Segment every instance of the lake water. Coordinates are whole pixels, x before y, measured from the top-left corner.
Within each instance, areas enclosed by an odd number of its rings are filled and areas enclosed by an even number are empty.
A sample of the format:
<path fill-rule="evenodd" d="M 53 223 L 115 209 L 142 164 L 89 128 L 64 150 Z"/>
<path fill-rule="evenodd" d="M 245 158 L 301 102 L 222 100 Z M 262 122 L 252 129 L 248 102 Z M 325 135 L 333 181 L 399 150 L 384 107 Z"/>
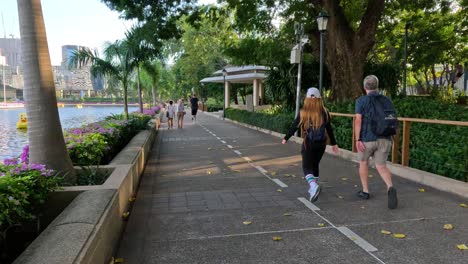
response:
<path fill-rule="evenodd" d="M 0 109 L 0 160 L 17 156 L 21 153 L 22 147 L 27 144 L 27 133 L 28 132 L 16 129 L 16 124 L 18 121 L 20 113 L 26 113 L 26 109 Z M 63 129 L 77 127 L 104 119 L 104 117 L 113 114 L 119 114 L 123 113 L 123 106 L 84 106 L 80 109 L 70 106 L 59 108 L 59 113 L 62 126 Z M 129 112 L 137 111 L 138 107 L 129 107 Z"/>

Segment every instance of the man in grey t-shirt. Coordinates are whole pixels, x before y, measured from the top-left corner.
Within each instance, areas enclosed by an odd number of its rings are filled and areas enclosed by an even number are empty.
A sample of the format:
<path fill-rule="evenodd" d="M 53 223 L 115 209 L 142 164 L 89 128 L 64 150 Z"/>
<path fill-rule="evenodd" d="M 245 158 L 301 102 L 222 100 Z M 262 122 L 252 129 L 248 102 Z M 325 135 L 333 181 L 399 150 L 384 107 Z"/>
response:
<path fill-rule="evenodd" d="M 371 125 L 371 110 L 370 101 L 372 100 L 371 96 L 378 96 L 378 78 L 374 75 L 370 75 L 365 78 L 363 84 L 367 95 L 359 97 L 356 102 L 355 109 L 355 123 L 356 149 L 357 147 L 360 162 L 359 173 L 363 189 L 357 193 L 358 197 L 366 200 L 370 198 L 368 182 L 368 161 L 370 157 L 373 157 L 377 170 L 387 186 L 388 198 L 388 209 L 395 209 L 398 204 L 396 189 L 393 186 L 390 172 L 386 165 L 387 158 L 391 149 L 392 142 L 390 137 L 379 137 L 372 132 Z"/>

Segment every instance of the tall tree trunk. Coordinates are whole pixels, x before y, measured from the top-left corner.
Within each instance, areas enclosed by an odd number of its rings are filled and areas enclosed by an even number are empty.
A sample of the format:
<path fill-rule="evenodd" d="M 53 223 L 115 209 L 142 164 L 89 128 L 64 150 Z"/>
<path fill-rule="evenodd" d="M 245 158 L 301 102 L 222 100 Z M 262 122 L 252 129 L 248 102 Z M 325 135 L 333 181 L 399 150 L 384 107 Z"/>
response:
<path fill-rule="evenodd" d="M 437 79 L 435 68 L 435 65 L 432 65 L 431 68 L 431 72 L 433 81 L 434 89 L 438 90 Z"/>
<path fill-rule="evenodd" d="M 137 83 L 138 95 L 139 105 L 139 109 L 140 113 L 143 113 L 143 106 L 142 93 L 140 81 L 140 70 L 138 65 L 137 67 Z"/>
<path fill-rule="evenodd" d="M 57 102 L 45 28 L 40 0 L 17 0 L 19 17 L 21 38 L 22 63 L 24 71 L 24 93 L 28 123 L 29 153 L 30 163 L 39 164 L 44 164 L 48 167 L 64 174 L 65 180 L 70 183 L 76 183 L 76 175 L 70 158 L 66 148 L 57 107 Z"/>
<path fill-rule="evenodd" d="M 332 98 L 339 101 L 351 98 L 355 98 L 363 94 L 362 82 L 367 56 L 375 42 L 375 35 L 377 27 L 385 7 L 385 0 L 378 0 L 368 1 L 367 7 L 362 17 L 359 28 L 355 31 L 351 28 L 342 8 L 339 1 L 324 0 L 320 1 L 322 6 L 330 15 L 328 23 L 326 46 L 326 62 L 331 74 L 332 84 Z"/>
<path fill-rule="evenodd" d="M 429 94 L 432 90 L 432 86 L 431 88 L 429 76 L 427 72 L 428 72 L 428 69 L 425 69 L 423 73 L 424 73 L 425 80 L 426 84 L 426 89 L 428 92 Z"/>
<path fill-rule="evenodd" d="M 128 119 L 129 115 L 128 114 L 128 96 L 127 94 L 128 90 L 127 83 L 127 79 L 125 78 L 122 82 L 123 87 L 123 91 L 124 109 L 124 115 L 125 119 Z"/>
<path fill-rule="evenodd" d="M 152 86 L 152 91 L 151 89 L 152 93 L 152 103 L 154 107 L 156 104 L 156 100 L 157 96 L 156 94 L 156 90 L 155 86 Z"/>

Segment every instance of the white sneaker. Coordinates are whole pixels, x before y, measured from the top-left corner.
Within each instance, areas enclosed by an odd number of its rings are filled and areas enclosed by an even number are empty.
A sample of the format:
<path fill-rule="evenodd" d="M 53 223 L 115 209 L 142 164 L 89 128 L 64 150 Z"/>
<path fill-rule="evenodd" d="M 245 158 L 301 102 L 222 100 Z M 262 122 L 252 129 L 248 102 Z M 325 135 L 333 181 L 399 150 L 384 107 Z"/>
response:
<path fill-rule="evenodd" d="M 310 195 L 310 197 L 309 201 L 313 203 L 316 201 L 317 201 L 319 195 L 321 191 L 321 187 L 316 183 L 315 182 L 310 184 L 310 187 L 308 191 Z"/>

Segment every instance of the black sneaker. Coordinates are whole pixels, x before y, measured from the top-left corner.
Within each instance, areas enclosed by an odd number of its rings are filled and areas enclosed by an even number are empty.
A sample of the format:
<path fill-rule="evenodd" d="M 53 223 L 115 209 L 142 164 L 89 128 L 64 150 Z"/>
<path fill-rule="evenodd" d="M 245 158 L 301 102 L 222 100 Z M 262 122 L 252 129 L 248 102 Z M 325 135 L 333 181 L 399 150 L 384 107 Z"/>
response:
<path fill-rule="evenodd" d="M 394 187 L 390 187 L 388 191 L 388 208 L 391 209 L 396 209 L 398 205 L 397 192 L 395 188 Z"/>
<path fill-rule="evenodd" d="M 357 198 L 358 197 L 364 200 L 368 200 L 370 198 L 370 194 L 362 191 L 361 189 L 357 194 Z"/>

